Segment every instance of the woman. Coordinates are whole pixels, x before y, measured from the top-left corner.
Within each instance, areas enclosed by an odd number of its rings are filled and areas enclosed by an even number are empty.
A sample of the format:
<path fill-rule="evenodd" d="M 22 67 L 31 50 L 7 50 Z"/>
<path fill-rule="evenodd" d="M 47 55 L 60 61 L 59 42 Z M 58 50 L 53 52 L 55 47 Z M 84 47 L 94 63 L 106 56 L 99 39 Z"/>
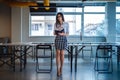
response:
<path fill-rule="evenodd" d="M 66 37 L 69 33 L 69 24 L 68 23 L 64 21 L 64 15 L 60 12 L 58 13 L 57 13 L 56 17 L 56 21 L 54 25 L 54 35 L 56 35 L 55 40 L 56 55 L 56 62 L 57 70 L 57 74 L 58 78 L 62 73 L 62 71 L 64 60 L 64 51 L 67 46 L 67 37 Z"/>

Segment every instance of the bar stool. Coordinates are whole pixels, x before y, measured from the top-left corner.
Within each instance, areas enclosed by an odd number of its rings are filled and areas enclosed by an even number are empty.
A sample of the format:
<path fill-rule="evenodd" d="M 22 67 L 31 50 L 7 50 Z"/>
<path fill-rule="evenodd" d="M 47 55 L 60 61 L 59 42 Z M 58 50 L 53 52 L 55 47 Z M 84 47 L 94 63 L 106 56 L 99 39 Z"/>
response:
<path fill-rule="evenodd" d="M 94 67 L 95 71 L 100 72 L 110 72 L 110 74 L 113 70 L 112 57 L 112 45 L 98 45 L 96 52 L 95 63 Z"/>
<path fill-rule="evenodd" d="M 36 72 L 43 73 L 48 73 L 52 71 L 52 48 L 51 44 L 38 44 L 36 47 Z M 41 63 L 39 59 L 47 59 L 45 58 L 50 59 L 50 63 L 49 68 L 46 69 L 46 67 L 45 69 L 46 65 L 43 69 L 42 66 L 46 63 L 42 64 L 44 61 L 42 62 Z M 47 54 L 46 56 L 46 51 L 51 51 Z M 43 50 L 43 54 L 42 52 Z M 47 64 L 48 64 L 48 63 L 47 62 Z"/>

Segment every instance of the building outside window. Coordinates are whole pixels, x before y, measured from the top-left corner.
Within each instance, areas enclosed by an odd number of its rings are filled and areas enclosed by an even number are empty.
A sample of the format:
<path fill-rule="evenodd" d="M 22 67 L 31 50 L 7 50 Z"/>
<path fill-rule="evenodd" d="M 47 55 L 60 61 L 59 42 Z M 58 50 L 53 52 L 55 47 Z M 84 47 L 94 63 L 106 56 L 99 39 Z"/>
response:
<path fill-rule="evenodd" d="M 91 36 L 89 35 L 96 36 L 105 36 L 107 31 L 106 32 L 105 19 L 105 7 L 101 6 L 91 6 L 93 7 L 89 6 L 85 6 L 84 9 L 84 36 Z"/>

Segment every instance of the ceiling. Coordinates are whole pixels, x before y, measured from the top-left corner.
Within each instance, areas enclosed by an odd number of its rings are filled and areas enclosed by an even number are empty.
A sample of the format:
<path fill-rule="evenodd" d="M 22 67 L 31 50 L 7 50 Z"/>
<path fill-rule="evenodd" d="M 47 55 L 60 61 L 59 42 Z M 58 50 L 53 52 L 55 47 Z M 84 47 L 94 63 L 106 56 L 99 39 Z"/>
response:
<path fill-rule="evenodd" d="M 75 7 L 73 6 L 77 7 L 75 6 L 80 7 L 78 5 L 80 4 L 89 5 L 93 4 L 92 5 L 94 4 L 95 6 L 98 2 L 100 5 L 104 5 L 104 3 L 109 2 L 114 2 L 117 0 L 49 0 L 50 4 L 54 4 L 54 3 L 58 6 L 64 6 L 71 7 L 69 6 Z M 39 2 L 40 3 L 43 4 L 44 0 L 0 0 L 0 2 L 3 2 L 11 6 L 37 6 Z"/>
<path fill-rule="evenodd" d="M 49 0 L 51 4 L 52 3 L 71 3 L 84 2 L 114 2 L 119 0 Z M 1 1 L 10 1 L 13 2 L 11 1 L 24 2 L 36 2 L 43 3 L 44 0 L 0 0 Z"/>
<path fill-rule="evenodd" d="M 114 2 L 118 0 L 49 0 L 51 4 L 52 3 L 72 3 L 85 2 L 109 2 L 107 1 L 111 2 Z M 33 1 L 41 3 L 43 3 L 44 0 L 13 0 L 16 1 L 20 1 L 24 2 Z"/>
<path fill-rule="evenodd" d="M 117 1 L 115 0 L 50 0 L 50 2 L 61 3 L 61 2 L 65 2 L 69 3 L 68 2 L 70 3 L 75 2 L 73 3 L 78 2 L 101 2 L 105 1 L 103 2 L 110 1 Z M 40 1 L 42 0 L 36 0 L 34 1 L 41 2 L 44 0 Z"/>

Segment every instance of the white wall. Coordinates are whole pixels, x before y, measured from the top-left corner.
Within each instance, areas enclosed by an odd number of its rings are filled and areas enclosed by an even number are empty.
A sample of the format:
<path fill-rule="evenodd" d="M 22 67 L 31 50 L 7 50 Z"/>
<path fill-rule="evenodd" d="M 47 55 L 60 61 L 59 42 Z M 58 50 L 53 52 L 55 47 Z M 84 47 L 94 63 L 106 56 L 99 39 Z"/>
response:
<path fill-rule="evenodd" d="M 11 35 L 11 41 L 14 42 L 21 42 L 22 36 L 21 35 L 22 31 L 21 33 L 22 23 L 22 9 L 19 7 L 12 7 L 11 15 L 12 13 L 11 17 L 12 15 L 11 22 L 11 27 L 12 25 L 11 30 L 12 30 Z"/>

